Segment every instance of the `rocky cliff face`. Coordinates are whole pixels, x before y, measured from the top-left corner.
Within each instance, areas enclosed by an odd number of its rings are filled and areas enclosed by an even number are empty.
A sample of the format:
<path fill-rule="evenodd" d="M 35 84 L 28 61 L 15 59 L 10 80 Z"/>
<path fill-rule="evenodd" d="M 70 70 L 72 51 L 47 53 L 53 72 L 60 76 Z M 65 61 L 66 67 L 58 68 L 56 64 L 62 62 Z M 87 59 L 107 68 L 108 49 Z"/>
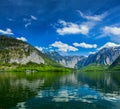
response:
<path fill-rule="evenodd" d="M 29 62 L 31 62 L 39 64 L 43 63 L 44 64 L 45 63 L 43 58 L 36 53 L 38 52 L 32 52 L 28 55 L 30 56 L 23 56 L 22 58 L 16 57 L 10 59 L 9 63 L 13 63 L 26 64 Z"/>
<path fill-rule="evenodd" d="M 111 65 L 120 54 L 120 47 L 114 47 L 116 48 L 110 47 L 112 48 L 104 48 L 96 53 L 97 54 L 91 55 L 90 55 L 86 61 L 85 65 L 86 64 L 87 65 L 91 63 L 98 63 L 106 65 Z"/>
<path fill-rule="evenodd" d="M 75 68 L 75 66 L 78 62 L 79 61 L 84 57 L 74 56 L 65 56 L 65 58 L 64 56 L 62 60 L 58 60 L 57 62 L 58 62 L 64 66 L 70 68 Z"/>
<path fill-rule="evenodd" d="M 25 64 L 29 62 L 31 62 L 39 64 L 43 63 L 44 65 L 45 61 L 42 53 L 27 43 L 16 39 L 12 37 L 2 36 L 0 36 L 0 63 L 12 63 Z"/>
<path fill-rule="evenodd" d="M 77 66 L 80 68 L 80 67 L 89 65 L 89 64 L 93 63 L 107 65 L 111 65 L 116 59 L 116 57 L 117 59 L 120 54 L 120 47 L 110 47 L 108 48 L 104 48 L 100 50 L 94 54 L 87 56 L 89 57 L 85 59 L 78 62 Z"/>
<path fill-rule="evenodd" d="M 84 58 L 83 56 L 61 56 L 59 53 L 55 52 L 47 52 L 46 55 L 55 61 L 66 67 L 71 68 L 75 68 L 77 63 L 79 63 L 77 62 Z"/>
<path fill-rule="evenodd" d="M 109 68 L 115 70 L 120 70 L 120 55 L 110 66 Z"/>

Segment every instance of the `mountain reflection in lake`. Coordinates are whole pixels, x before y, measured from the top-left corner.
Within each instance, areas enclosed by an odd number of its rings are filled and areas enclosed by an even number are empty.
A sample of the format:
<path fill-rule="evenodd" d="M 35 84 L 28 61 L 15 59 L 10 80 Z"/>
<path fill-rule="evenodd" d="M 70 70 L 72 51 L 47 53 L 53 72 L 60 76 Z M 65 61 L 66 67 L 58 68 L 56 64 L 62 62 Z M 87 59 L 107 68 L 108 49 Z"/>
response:
<path fill-rule="evenodd" d="M 120 109 L 120 93 L 119 95 L 120 89 L 120 76 L 119 72 L 113 73 L 94 72 L 74 73 L 55 73 L 51 72 L 45 73 L 46 72 L 40 73 L 20 73 L 16 72 L 18 73 L 0 73 L 0 108 L 4 109 L 8 108 L 15 109 Z"/>

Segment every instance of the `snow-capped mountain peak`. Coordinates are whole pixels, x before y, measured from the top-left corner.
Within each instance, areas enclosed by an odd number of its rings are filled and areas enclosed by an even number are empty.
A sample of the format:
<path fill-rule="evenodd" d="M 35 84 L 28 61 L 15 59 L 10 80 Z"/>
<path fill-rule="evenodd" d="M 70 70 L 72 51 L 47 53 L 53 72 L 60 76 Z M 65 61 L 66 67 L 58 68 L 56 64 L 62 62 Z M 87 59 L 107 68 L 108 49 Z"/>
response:
<path fill-rule="evenodd" d="M 111 42 L 107 42 L 106 44 L 99 48 L 97 49 L 100 50 L 104 48 L 111 48 L 120 47 L 120 44 L 118 44 Z"/>

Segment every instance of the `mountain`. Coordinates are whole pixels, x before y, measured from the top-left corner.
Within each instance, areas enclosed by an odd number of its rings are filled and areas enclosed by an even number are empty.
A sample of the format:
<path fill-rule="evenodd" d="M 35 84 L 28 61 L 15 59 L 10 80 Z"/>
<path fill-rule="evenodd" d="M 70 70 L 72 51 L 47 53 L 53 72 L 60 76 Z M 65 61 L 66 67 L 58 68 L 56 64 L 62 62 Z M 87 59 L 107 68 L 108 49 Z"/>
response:
<path fill-rule="evenodd" d="M 38 50 L 26 42 L 24 42 L 20 40 L 16 39 L 12 37 L 5 36 L 1 35 L 3 36 L 0 36 L 0 64 L 13 63 L 22 64 L 26 64 L 30 62 L 38 64 L 53 64 L 53 63 L 57 65 L 57 63 L 53 62 L 54 61 L 50 59 Z"/>
<path fill-rule="evenodd" d="M 109 68 L 113 70 L 120 70 L 120 55 L 110 66 Z"/>
<path fill-rule="evenodd" d="M 81 60 L 85 57 L 81 56 L 63 56 L 61 55 L 57 52 L 51 51 L 53 52 L 46 52 L 46 55 L 50 58 L 64 66 L 70 68 L 75 68 L 77 63 L 79 63 L 77 62 Z"/>
<path fill-rule="evenodd" d="M 120 54 L 120 46 L 106 46 L 108 47 L 104 46 L 103 48 L 99 49 L 99 51 L 94 54 L 89 55 L 88 57 L 78 62 L 77 67 L 80 68 L 84 66 L 88 66 L 87 65 L 95 63 L 95 64 L 110 65 L 116 60 L 116 57 L 117 59 Z"/>

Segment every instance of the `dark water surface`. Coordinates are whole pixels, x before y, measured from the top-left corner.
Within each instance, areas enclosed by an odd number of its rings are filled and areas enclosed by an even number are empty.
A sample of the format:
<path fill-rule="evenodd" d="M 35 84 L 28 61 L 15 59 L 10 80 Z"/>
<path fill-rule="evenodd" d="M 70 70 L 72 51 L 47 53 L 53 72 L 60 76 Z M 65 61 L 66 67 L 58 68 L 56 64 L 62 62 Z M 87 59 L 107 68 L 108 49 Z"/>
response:
<path fill-rule="evenodd" d="M 120 72 L 107 73 L 103 72 L 97 72 L 77 73 L 55 73 L 51 72 L 45 73 L 46 72 L 42 73 L 0 73 L 0 109 L 4 109 L 8 108 L 15 109 L 120 109 Z"/>

